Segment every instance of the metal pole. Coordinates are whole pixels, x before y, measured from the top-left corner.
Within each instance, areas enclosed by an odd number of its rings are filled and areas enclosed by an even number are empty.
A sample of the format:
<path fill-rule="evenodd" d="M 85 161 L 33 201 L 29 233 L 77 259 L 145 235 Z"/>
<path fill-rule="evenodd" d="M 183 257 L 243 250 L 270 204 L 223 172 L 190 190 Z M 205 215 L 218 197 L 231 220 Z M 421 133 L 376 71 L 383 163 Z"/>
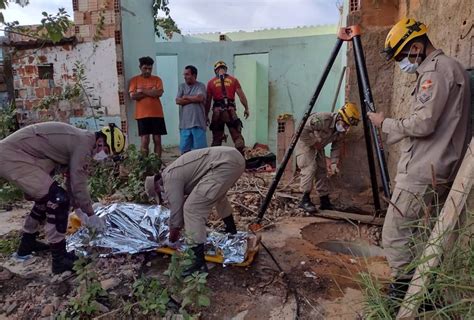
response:
<path fill-rule="evenodd" d="M 310 115 L 316 101 L 320 93 L 330 71 L 341 47 L 343 40 L 338 38 L 324 70 L 314 93 L 310 101 L 301 121 L 288 149 L 287 150 L 281 163 L 278 168 L 275 176 L 272 181 L 272 183 L 260 208 L 256 222 L 258 224 L 260 223 L 268 207 L 273 195 L 284 172 L 286 166 L 295 148 L 297 142 Z"/>
<path fill-rule="evenodd" d="M 347 67 L 345 66 L 344 66 L 341 73 L 338 84 L 334 98 L 331 109 L 331 112 L 334 112 L 336 105 L 338 97 L 342 83 L 342 82 L 344 78 L 345 72 Z"/>
<path fill-rule="evenodd" d="M 364 54 L 361 42 L 360 35 L 355 35 L 352 40 L 354 45 L 355 58 L 359 76 L 359 89 L 361 93 L 361 104 L 365 104 L 365 108 L 361 107 L 365 119 L 367 111 L 375 112 L 375 107 L 372 95 L 366 67 Z M 369 124 L 376 149 L 382 181 L 385 197 L 390 199 L 391 195 L 390 186 L 390 180 L 381 136 L 380 131 L 370 123 Z M 370 154 L 369 158 L 373 156 Z"/>
<path fill-rule="evenodd" d="M 378 191 L 378 185 L 376 172 L 376 168 L 374 159 L 373 148 L 371 143 L 370 132 L 369 126 L 370 124 L 367 117 L 367 110 L 363 107 L 364 103 L 362 88 L 361 83 L 361 78 L 359 65 L 357 59 L 355 60 L 357 75 L 359 94 L 361 106 L 362 118 L 366 147 L 368 163 L 371 182 L 371 186 L 374 202 L 374 206 L 377 214 L 381 211 L 381 206 L 380 199 Z"/>

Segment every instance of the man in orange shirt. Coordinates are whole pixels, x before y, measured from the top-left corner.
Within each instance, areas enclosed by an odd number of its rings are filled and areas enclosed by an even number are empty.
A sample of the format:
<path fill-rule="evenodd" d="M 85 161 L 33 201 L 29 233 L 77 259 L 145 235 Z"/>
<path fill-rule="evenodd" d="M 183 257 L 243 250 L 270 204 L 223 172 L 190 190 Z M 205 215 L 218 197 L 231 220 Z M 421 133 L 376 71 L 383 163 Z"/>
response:
<path fill-rule="evenodd" d="M 211 100 L 213 100 L 213 108 L 212 118 L 210 126 L 213 135 L 212 146 L 220 146 L 224 138 L 224 129 L 226 124 L 233 141 L 236 149 L 243 153 L 245 146 L 245 142 L 241 133 L 242 127 L 242 123 L 236 113 L 235 94 L 239 95 L 239 99 L 244 107 L 244 116 L 246 120 L 249 116 L 249 112 L 247 100 L 238 80 L 227 73 L 227 66 L 224 61 L 217 61 L 214 66 L 215 77 L 208 82 L 207 87 L 206 114 L 209 113 L 211 106 Z"/>
<path fill-rule="evenodd" d="M 167 134 L 162 105 L 160 99 L 163 93 L 163 84 L 161 78 L 157 76 L 152 76 L 152 72 L 154 61 L 151 57 L 143 57 L 139 59 L 139 67 L 141 71 L 141 75 L 137 75 L 130 80 L 129 88 L 130 98 L 136 101 L 135 117 L 138 125 L 138 132 L 141 139 L 141 150 L 143 154 L 148 155 L 149 153 L 150 135 L 153 135 L 154 151 L 160 159 L 162 151 L 161 142 L 161 136 Z"/>

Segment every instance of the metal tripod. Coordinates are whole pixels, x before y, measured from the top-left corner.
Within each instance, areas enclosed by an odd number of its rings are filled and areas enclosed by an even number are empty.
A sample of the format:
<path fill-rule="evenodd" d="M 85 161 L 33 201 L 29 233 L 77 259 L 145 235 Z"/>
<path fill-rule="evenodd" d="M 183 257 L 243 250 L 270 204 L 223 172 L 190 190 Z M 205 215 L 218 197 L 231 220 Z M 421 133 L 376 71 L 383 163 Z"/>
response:
<path fill-rule="evenodd" d="M 386 161 L 380 131 L 367 120 L 367 112 L 375 112 L 375 108 L 368 77 L 364 54 L 362 47 L 360 36 L 361 34 L 359 26 L 352 26 L 340 29 L 336 43 L 334 47 L 314 93 L 312 97 L 289 147 L 286 152 L 263 202 L 259 210 L 258 216 L 255 222 L 251 227 L 252 230 L 258 230 L 261 222 L 281 178 L 284 172 L 286 166 L 295 148 L 296 144 L 311 113 L 316 101 L 319 96 L 324 84 L 336 58 L 344 41 L 352 41 L 354 49 L 354 54 L 358 83 L 366 147 L 367 151 L 368 161 L 375 210 L 378 214 L 381 209 L 375 163 L 373 153 L 372 139 L 376 149 L 376 153 L 385 197 L 389 199 L 391 195 L 390 188 L 390 183 Z"/>

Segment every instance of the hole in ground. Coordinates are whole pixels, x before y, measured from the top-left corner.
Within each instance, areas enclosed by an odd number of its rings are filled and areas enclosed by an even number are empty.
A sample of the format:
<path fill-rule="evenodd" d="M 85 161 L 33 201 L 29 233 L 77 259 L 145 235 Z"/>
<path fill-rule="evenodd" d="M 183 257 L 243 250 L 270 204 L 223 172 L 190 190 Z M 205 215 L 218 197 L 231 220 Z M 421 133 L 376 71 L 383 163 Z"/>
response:
<path fill-rule="evenodd" d="M 357 227 L 351 224 L 344 222 L 324 222 L 311 224 L 303 228 L 301 231 L 303 238 L 319 248 L 333 252 L 360 257 L 366 257 L 383 256 L 383 252 L 380 247 L 370 244 L 367 232 L 368 225 L 360 225 Z"/>

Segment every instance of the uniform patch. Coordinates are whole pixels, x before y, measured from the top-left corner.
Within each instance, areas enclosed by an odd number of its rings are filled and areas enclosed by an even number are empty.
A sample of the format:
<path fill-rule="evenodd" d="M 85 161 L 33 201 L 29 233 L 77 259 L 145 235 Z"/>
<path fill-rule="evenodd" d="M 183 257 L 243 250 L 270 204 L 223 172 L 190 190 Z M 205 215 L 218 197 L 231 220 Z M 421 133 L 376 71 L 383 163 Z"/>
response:
<path fill-rule="evenodd" d="M 425 90 L 419 94 L 418 99 L 423 104 L 427 102 L 431 99 L 432 95 L 432 93 Z"/>
<path fill-rule="evenodd" d="M 422 83 L 421 88 L 423 90 L 427 90 L 431 88 L 433 84 L 434 83 L 430 80 L 426 80 Z"/>

